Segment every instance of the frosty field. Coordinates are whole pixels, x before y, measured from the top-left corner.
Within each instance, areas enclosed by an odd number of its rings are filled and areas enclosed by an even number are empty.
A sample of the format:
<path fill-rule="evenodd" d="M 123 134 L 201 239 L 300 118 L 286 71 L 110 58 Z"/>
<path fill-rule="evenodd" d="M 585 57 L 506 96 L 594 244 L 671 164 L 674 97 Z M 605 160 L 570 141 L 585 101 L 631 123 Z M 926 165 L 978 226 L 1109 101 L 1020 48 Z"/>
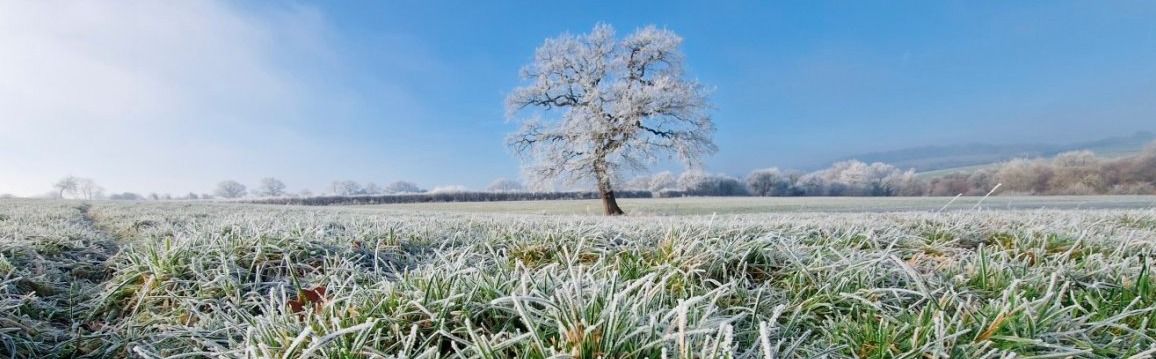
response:
<path fill-rule="evenodd" d="M 784 199 L 781 203 L 727 199 L 623 200 L 626 217 L 586 216 L 581 202 L 389 205 L 370 207 L 299 207 L 187 202 L 136 203 L 22 200 L 0 200 L 0 357 L 128 357 L 645 358 L 970 358 L 1003 357 L 1147 358 L 1156 352 L 1156 287 L 1150 271 L 1156 249 L 1156 213 L 1149 197 L 1058 198 L 1028 209 L 992 197 L 981 212 L 965 201 L 938 212 L 948 199 Z"/>

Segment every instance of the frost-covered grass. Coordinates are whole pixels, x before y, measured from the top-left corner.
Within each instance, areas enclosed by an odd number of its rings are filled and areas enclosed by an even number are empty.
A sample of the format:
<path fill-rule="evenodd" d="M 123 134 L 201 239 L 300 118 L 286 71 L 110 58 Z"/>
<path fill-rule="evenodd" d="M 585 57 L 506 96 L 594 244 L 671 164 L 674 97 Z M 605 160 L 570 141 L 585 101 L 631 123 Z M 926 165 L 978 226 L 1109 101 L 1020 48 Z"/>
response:
<path fill-rule="evenodd" d="M 0 200 L 0 356 L 33 357 L 56 353 L 60 356 L 69 356 L 78 341 L 77 334 L 86 314 L 92 310 L 90 299 L 101 291 L 100 285 L 110 274 L 106 266 L 107 259 L 118 250 L 115 241 L 93 227 L 87 215 L 88 207 L 79 203 Z"/>
<path fill-rule="evenodd" d="M 1126 210 L 759 214 L 726 216 L 604 217 L 408 212 L 375 209 L 282 207 L 215 204 L 138 204 L 0 201 L 0 273 L 3 277 L 0 354 L 21 357 L 272 357 L 545 358 L 549 357 L 684 358 L 907 357 L 1146 357 L 1156 351 L 1156 286 L 1150 274 L 1156 242 L 1156 210 Z M 120 251 L 106 262 L 101 255 Z"/>

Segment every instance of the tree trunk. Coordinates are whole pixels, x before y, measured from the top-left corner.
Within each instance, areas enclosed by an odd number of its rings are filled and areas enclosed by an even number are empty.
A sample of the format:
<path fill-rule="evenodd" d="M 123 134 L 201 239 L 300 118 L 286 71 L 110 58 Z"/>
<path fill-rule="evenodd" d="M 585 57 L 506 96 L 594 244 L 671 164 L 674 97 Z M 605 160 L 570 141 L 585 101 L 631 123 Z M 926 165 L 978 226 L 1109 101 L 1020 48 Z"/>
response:
<path fill-rule="evenodd" d="M 595 152 L 597 157 L 594 163 L 594 173 L 597 184 L 597 188 L 603 203 L 605 215 L 610 216 L 624 215 L 626 213 L 618 206 L 612 187 L 610 174 L 608 170 L 609 166 L 605 160 L 605 152 L 600 150 Z"/>
<path fill-rule="evenodd" d="M 604 190 L 600 189 L 600 193 L 604 207 L 604 211 L 605 215 L 611 216 L 620 215 L 625 215 L 624 211 L 618 206 L 613 190 Z"/>
<path fill-rule="evenodd" d="M 598 190 L 604 206 L 604 214 L 609 216 L 622 215 L 626 213 L 618 206 L 610 180 L 610 178 L 606 173 L 600 172 L 595 173 L 597 182 Z"/>

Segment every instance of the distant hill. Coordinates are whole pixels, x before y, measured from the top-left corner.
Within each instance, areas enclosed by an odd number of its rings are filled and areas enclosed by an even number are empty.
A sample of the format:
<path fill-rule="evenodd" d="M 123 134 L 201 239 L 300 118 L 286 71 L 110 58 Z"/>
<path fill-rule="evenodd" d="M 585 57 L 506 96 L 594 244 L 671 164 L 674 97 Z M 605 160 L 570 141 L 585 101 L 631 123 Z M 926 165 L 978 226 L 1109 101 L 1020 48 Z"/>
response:
<path fill-rule="evenodd" d="M 855 159 L 866 162 L 883 162 L 905 169 L 914 169 L 918 172 L 934 171 L 947 169 L 980 166 L 1025 157 L 1050 157 L 1067 151 L 1088 150 L 1104 156 L 1113 156 L 1137 152 L 1156 138 L 1152 132 L 1142 131 L 1128 136 L 1111 137 L 1093 141 L 1064 144 L 1012 144 L 1004 145 L 977 143 L 940 146 L 927 146 L 849 156 L 843 159 Z"/>

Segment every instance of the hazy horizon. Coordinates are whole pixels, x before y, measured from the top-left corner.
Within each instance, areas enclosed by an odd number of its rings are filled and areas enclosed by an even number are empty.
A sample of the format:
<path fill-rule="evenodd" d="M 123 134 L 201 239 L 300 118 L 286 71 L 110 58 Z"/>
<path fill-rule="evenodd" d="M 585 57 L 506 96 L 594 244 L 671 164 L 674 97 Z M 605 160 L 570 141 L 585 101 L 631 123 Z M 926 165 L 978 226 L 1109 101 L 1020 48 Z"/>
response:
<path fill-rule="evenodd" d="M 718 153 L 705 161 L 708 171 L 737 175 L 762 167 L 804 168 L 851 155 L 931 145 L 969 144 L 1070 143 L 1156 130 L 1156 23 L 1156 4 L 1059 2 L 1042 4 L 977 4 L 962 2 L 733 4 L 604 2 L 546 15 L 516 3 L 247 3 L 224 1 L 52 1 L 0 2 L 0 111 L 0 193 L 36 195 L 51 191 L 53 182 L 67 174 L 93 178 L 110 192 L 209 193 L 220 180 L 233 179 L 253 186 L 262 177 L 280 177 L 293 193 L 307 188 L 320 193 L 333 180 L 389 182 L 406 179 L 427 188 L 456 184 L 479 190 L 496 177 L 519 177 L 519 163 L 503 143 L 516 124 L 507 122 L 502 99 L 521 82 L 518 73 L 545 39 L 564 33 L 586 33 L 597 23 L 611 24 L 624 33 L 652 24 L 683 36 L 688 75 L 712 88 Z"/>

